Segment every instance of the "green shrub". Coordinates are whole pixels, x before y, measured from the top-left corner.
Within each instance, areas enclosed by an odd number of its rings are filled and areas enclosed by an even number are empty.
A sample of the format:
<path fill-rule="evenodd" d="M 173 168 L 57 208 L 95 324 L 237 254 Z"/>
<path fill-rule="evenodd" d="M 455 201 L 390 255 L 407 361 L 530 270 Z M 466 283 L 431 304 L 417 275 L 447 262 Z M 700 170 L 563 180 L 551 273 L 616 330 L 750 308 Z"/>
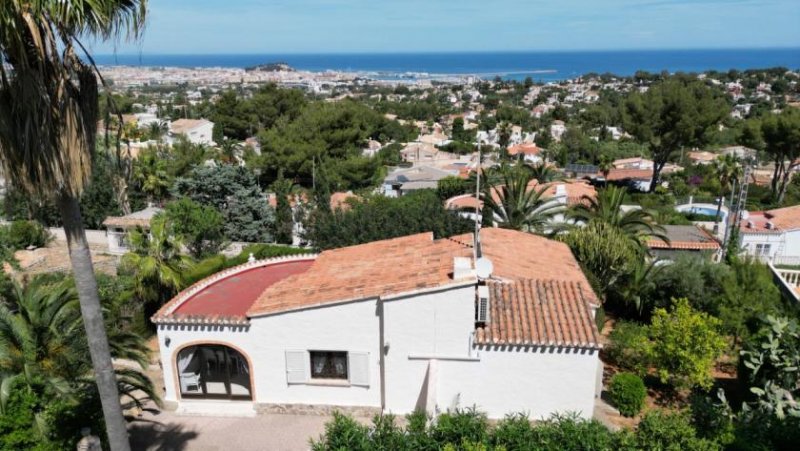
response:
<path fill-rule="evenodd" d="M 614 404 L 623 416 L 633 417 L 642 410 L 647 392 L 644 383 L 640 377 L 631 373 L 618 373 L 612 377 L 609 389 L 609 393 Z"/>
<path fill-rule="evenodd" d="M 609 342 L 605 349 L 606 354 L 609 360 L 621 368 L 632 371 L 641 375 L 645 374 L 647 367 L 648 341 L 648 332 L 646 326 L 632 322 L 620 321 L 615 326 L 609 337 Z"/>
<path fill-rule="evenodd" d="M 530 445 L 515 449 L 524 450 L 534 449 L 545 451 L 571 451 L 620 449 L 620 441 L 625 435 L 616 435 L 597 420 L 585 420 L 574 414 L 554 415 L 550 418 L 537 424 L 534 428 L 533 439 Z"/>
<path fill-rule="evenodd" d="M 703 222 L 712 222 L 716 221 L 716 215 L 711 215 L 699 213 L 687 212 L 682 214 L 690 221 Z"/>
<path fill-rule="evenodd" d="M 339 413 L 326 425 L 326 432 L 316 441 L 310 442 L 313 451 L 366 450 L 416 451 L 575 451 L 598 450 L 630 451 L 646 449 L 667 451 L 678 450 L 715 450 L 719 448 L 715 443 L 698 437 L 687 416 L 683 414 L 648 413 L 636 431 L 626 429 L 616 432 L 610 430 L 597 420 L 584 420 L 576 414 L 554 415 L 533 425 L 524 414 L 510 415 L 493 427 L 489 426 L 485 415 L 474 410 L 467 410 L 442 414 L 428 427 L 429 417 L 423 412 L 416 412 L 407 416 L 406 428 L 397 427 L 391 415 L 374 417 L 372 426 L 365 426 Z"/>
<path fill-rule="evenodd" d="M 407 449 L 405 435 L 403 429 L 396 424 L 394 415 L 389 414 L 385 415 L 375 415 L 373 418 L 373 428 L 370 436 L 372 449 L 399 450 Z"/>
<path fill-rule="evenodd" d="M 598 331 L 602 331 L 603 328 L 606 321 L 606 317 L 605 310 L 602 306 L 598 308 L 597 307 L 595 314 L 595 322 L 598 329 Z"/>
<path fill-rule="evenodd" d="M 723 398 L 722 402 L 712 400 L 708 395 L 696 393 L 691 397 L 691 408 L 692 420 L 697 432 L 698 436 L 712 440 L 723 445 L 728 445 L 734 441 L 735 437 L 735 426 L 733 420 L 733 413 L 730 407 Z"/>
<path fill-rule="evenodd" d="M 35 221 L 17 220 L 5 228 L 3 240 L 7 242 L 8 246 L 15 250 L 25 249 L 30 246 L 37 247 L 44 247 L 52 238 L 48 231 L 39 223 Z"/>
<path fill-rule="evenodd" d="M 658 410 L 654 410 L 647 413 L 639 424 L 636 431 L 636 444 L 638 449 L 651 450 L 709 451 L 721 449 L 718 444 L 709 440 L 698 438 L 695 430 L 691 423 L 688 415 L 684 412 L 671 413 Z"/>
<path fill-rule="evenodd" d="M 313 451 L 332 451 L 336 450 L 367 451 L 373 449 L 370 445 L 370 438 L 369 427 L 360 424 L 354 419 L 339 412 L 334 412 L 332 420 L 325 425 L 325 434 L 317 441 L 311 440 L 311 447 Z"/>
<path fill-rule="evenodd" d="M 460 444 L 464 440 L 478 443 L 484 441 L 488 435 L 488 421 L 486 415 L 474 409 L 469 409 L 465 410 L 458 410 L 441 414 L 437 419 L 436 423 L 430 429 L 430 433 L 432 437 L 439 445 L 454 444 Z"/>
<path fill-rule="evenodd" d="M 296 255 L 308 254 L 314 252 L 308 249 L 291 247 L 286 245 L 264 244 L 253 244 L 245 247 L 237 256 L 227 259 L 225 263 L 225 268 L 247 263 L 251 253 L 255 259 L 259 260 L 278 257 Z"/>
<path fill-rule="evenodd" d="M 510 450 L 518 450 L 525 449 L 533 443 L 535 438 L 534 431 L 529 418 L 526 415 L 518 414 L 508 416 L 497 424 L 492 439 L 492 444 L 496 446 L 503 446 Z"/>

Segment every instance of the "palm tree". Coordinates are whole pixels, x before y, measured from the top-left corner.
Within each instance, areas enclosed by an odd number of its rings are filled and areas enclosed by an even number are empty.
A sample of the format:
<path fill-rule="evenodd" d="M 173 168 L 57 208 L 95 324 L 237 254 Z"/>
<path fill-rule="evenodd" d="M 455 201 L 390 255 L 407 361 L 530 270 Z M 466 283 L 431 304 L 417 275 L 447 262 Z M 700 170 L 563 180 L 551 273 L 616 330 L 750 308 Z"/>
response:
<path fill-rule="evenodd" d="M 165 134 L 166 135 L 169 130 L 169 125 L 166 121 L 162 120 L 158 120 L 149 124 L 148 131 L 150 138 L 160 142 Z"/>
<path fill-rule="evenodd" d="M 180 291 L 185 285 L 184 274 L 191 268 L 191 259 L 181 253 L 183 242 L 181 237 L 175 233 L 171 224 L 162 213 L 153 218 L 149 232 L 139 229 L 133 231 L 130 235 L 130 251 L 122 257 L 122 269 L 131 272 L 134 276 L 134 291 L 136 295 L 146 306 L 157 307 Z"/>
<path fill-rule="evenodd" d="M 550 166 L 542 162 L 542 163 L 527 165 L 526 166 L 530 172 L 532 178 L 542 184 L 550 182 L 557 180 L 561 178 L 561 174 L 552 167 L 554 166 Z"/>
<path fill-rule="evenodd" d="M 568 212 L 566 216 L 576 224 L 594 222 L 601 222 L 618 228 L 632 239 L 644 245 L 643 239 L 647 237 L 655 237 L 670 242 L 666 235 L 666 230 L 656 222 L 652 213 L 640 208 L 635 208 L 625 211 L 622 207 L 626 197 L 626 192 L 624 188 L 609 186 L 599 191 L 596 197 L 583 196 L 582 202 L 574 206 Z"/>
<path fill-rule="evenodd" d="M 158 150 L 154 147 L 150 147 L 139 155 L 134 164 L 134 179 L 138 182 L 143 193 L 147 195 L 148 202 L 155 203 L 162 201 L 166 196 L 171 185 L 171 181 L 166 166 L 165 161 L 159 154 Z"/>
<path fill-rule="evenodd" d="M 230 138 L 224 137 L 219 146 L 219 160 L 226 164 L 232 164 L 237 162 L 238 156 L 242 149 L 242 145 L 237 141 Z"/>
<path fill-rule="evenodd" d="M 533 232 L 543 232 L 550 224 L 553 217 L 562 211 L 561 205 L 545 195 L 546 187 L 535 188 L 529 186 L 533 179 L 530 172 L 521 168 L 505 166 L 499 170 L 499 181 L 490 181 L 482 194 L 485 205 L 484 211 L 491 214 L 491 218 L 498 227 Z"/>
<path fill-rule="evenodd" d="M 634 307 L 640 316 L 644 313 L 645 296 L 653 285 L 653 278 L 660 270 L 664 266 L 659 266 L 659 260 L 647 261 L 643 259 L 638 261 L 632 267 L 624 282 L 620 284 L 617 293 L 621 300 L 626 304 Z"/>
<path fill-rule="evenodd" d="M 598 168 L 602 174 L 607 184 L 607 179 L 609 174 L 614 167 L 611 159 L 606 155 L 602 155 L 599 161 Z"/>
<path fill-rule="evenodd" d="M 78 54 L 84 47 L 78 37 L 105 39 L 138 38 L 145 25 L 146 0 L 65 0 L 55 1 L 5 0 L 0 3 L 0 155 L 5 175 L 13 185 L 20 187 L 32 195 L 54 198 L 61 212 L 97 385 L 101 400 L 111 449 L 125 451 L 130 448 L 107 338 L 91 259 L 79 207 L 79 197 L 91 173 L 91 155 L 94 145 L 98 115 L 98 72 L 94 66 L 83 61 Z"/>
<path fill-rule="evenodd" d="M 503 122 L 497 126 L 498 139 L 498 143 L 500 147 L 500 158 L 503 160 L 507 160 L 509 157 L 508 150 L 508 146 L 510 142 L 512 131 L 512 125 L 506 122 Z"/>
<path fill-rule="evenodd" d="M 84 333 L 79 303 L 74 283 L 70 278 L 53 281 L 50 275 L 36 277 L 24 286 L 14 281 L 11 289 L 5 296 L 5 302 L 0 304 L 0 413 L 5 413 L 8 399 L 12 389 L 28 390 L 40 397 L 43 401 L 59 399 L 76 400 L 92 384 L 89 344 Z M 151 381 L 140 371 L 135 369 L 116 369 L 116 388 L 129 405 L 141 406 L 146 399 L 158 400 Z M 147 364 L 148 349 L 142 337 L 110 325 L 108 332 L 111 344 L 110 352 L 113 357 L 137 362 L 144 369 Z M 48 425 L 40 418 L 41 413 L 37 411 L 35 428 L 43 437 Z"/>
<path fill-rule="evenodd" d="M 725 194 L 735 181 L 738 181 L 742 176 L 742 168 L 740 160 L 734 155 L 719 155 L 715 161 L 713 172 L 720 183 L 720 193 L 718 202 L 718 206 L 715 218 L 715 227 L 719 222 L 721 214 L 721 208 L 724 201 Z"/>

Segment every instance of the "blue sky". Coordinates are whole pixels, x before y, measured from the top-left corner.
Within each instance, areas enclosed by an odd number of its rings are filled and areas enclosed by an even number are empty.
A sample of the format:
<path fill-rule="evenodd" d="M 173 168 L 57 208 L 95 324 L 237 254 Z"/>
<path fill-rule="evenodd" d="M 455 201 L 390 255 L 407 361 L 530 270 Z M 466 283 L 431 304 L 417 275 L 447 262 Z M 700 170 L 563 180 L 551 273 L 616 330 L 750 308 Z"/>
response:
<path fill-rule="evenodd" d="M 149 0 L 149 22 L 143 41 L 133 44 L 97 44 L 92 46 L 97 53 L 194 54 L 237 53 L 308 53 L 525 50 L 568 50 L 800 47 L 800 0 L 426 0 Z"/>

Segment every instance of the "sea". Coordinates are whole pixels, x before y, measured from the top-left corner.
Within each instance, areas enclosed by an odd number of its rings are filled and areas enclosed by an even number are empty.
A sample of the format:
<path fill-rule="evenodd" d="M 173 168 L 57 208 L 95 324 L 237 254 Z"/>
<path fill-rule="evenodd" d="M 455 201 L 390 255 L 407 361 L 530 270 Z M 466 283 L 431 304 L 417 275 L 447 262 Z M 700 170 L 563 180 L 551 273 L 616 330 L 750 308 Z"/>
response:
<path fill-rule="evenodd" d="M 624 76 L 632 75 L 639 70 L 654 72 L 700 72 L 710 70 L 726 71 L 732 69 L 742 70 L 781 66 L 795 70 L 800 69 L 800 48 L 768 48 L 764 49 L 654 50 L 596 51 L 462 52 L 418 53 L 287 54 L 150 54 L 146 53 L 95 55 L 96 62 L 101 65 L 112 65 L 170 67 L 231 67 L 244 68 L 270 63 L 283 62 L 296 69 L 315 72 L 336 71 L 360 73 L 374 79 L 398 79 L 433 78 L 450 75 L 489 78 L 499 76 L 506 79 L 520 80 L 530 77 L 537 81 L 545 82 L 569 79 L 588 73 L 611 73 Z"/>

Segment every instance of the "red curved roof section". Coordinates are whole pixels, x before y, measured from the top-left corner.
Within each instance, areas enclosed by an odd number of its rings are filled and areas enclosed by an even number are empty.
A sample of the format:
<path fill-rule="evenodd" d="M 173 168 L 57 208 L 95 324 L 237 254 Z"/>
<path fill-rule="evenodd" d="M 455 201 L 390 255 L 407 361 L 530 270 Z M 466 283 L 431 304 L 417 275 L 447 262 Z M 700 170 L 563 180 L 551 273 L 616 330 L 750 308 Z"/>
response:
<path fill-rule="evenodd" d="M 231 275 L 208 286 L 184 301 L 174 310 L 173 314 L 182 315 L 215 315 L 229 317 L 244 317 L 251 306 L 266 288 L 287 277 L 305 272 L 313 264 L 315 260 L 303 260 L 278 263 L 252 269 Z"/>

